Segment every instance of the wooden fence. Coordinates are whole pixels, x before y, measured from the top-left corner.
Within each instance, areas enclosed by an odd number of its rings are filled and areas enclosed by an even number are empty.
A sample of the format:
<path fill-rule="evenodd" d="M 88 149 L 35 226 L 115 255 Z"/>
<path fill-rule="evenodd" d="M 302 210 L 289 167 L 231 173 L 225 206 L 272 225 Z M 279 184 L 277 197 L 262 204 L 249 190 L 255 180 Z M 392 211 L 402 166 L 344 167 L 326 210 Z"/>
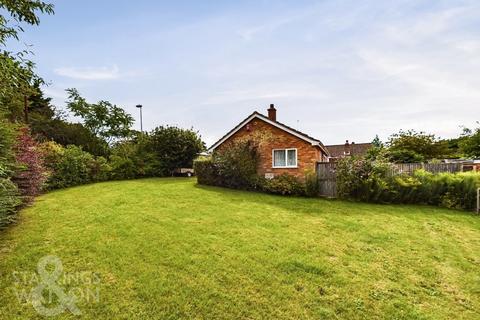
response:
<path fill-rule="evenodd" d="M 430 164 L 416 163 L 405 163 L 401 164 L 395 164 L 394 163 L 388 175 L 411 174 L 416 170 L 423 169 L 429 172 L 436 173 L 446 172 L 453 173 L 462 171 L 462 163 L 434 163 Z M 336 197 L 337 190 L 336 179 L 336 162 L 317 162 L 317 176 L 319 183 L 320 195 L 328 197 Z"/>
<path fill-rule="evenodd" d="M 433 173 L 439 173 L 446 172 L 453 173 L 462 171 L 462 163 L 403 163 L 401 164 L 394 164 L 390 172 L 390 175 L 407 174 L 413 174 L 414 171 L 421 169 Z"/>
<path fill-rule="evenodd" d="M 336 162 L 330 162 L 329 163 L 323 162 L 318 162 L 317 165 L 317 176 L 319 183 L 319 192 L 321 196 L 332 197 L 336 197 L 337 191 L 336 185 L 337 187 L 336 180 Z"/>

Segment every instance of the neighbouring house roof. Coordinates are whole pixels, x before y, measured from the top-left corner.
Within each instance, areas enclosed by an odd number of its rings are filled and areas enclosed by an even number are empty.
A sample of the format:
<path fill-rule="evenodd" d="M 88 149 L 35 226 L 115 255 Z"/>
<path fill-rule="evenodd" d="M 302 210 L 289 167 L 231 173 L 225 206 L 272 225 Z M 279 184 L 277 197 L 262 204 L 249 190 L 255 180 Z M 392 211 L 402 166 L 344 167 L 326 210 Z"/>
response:
<path fill-rule="evenodd" d="M 280 129 L 309 143 L 313 146 L 319 147 L 327 156 L 330 155 L 328 150 L 321 141 L 277 121 L 274 121 L 256 111 L 255 111 L 226 134 L 215 143 L 208 149 L 208 152 L 212 152 L 219 146 L 243 127 L 252 120 L 256 118 L 265 122 Z"/>
<path fill-rule="evenodd" d="M 342 157 L 346 155 L 356 156 L 360 155 L 364 155 L 372 146 L 372 144 L 370 143 L 349 143 L 351 144 L 346 143 L 348 144 L 330 145 L 325 146 L 328 150 L 330 152 L 330 156 L 333 158 Z M 349 154 L 344 153 L 348 150 Z"/>

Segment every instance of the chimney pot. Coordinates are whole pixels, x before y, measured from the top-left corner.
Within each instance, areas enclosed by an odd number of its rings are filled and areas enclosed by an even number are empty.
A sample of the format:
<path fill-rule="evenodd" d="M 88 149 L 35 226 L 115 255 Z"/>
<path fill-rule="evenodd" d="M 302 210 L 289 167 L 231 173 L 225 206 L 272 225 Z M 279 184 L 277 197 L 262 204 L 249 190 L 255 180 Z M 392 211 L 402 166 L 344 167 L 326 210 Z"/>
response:
<path fill-rule="evenodd" d="M 350 156 L 351 152 L 351 150 L 350 145 L 348 140 L 346 140 L 346 142 L 344 146 L 344 155 L 346 156 Z"/>
<path fill-rule="evenodd" d="M 268 118 L 273 121 L 276 121 L 276 110 L 274 106 L 274 104 L 270 104 L 270 108 L 266 111 L 268 111 Z"/>

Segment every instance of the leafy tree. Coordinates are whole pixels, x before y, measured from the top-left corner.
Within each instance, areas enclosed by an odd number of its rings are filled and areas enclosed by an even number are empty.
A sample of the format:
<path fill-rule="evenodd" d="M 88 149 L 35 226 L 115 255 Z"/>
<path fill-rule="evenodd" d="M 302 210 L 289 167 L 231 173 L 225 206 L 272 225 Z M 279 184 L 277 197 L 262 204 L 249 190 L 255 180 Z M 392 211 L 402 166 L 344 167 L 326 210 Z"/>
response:
<path fill-rule="evenodd" d="M 154 154 L 157 162 L 156 174 L 160 176 L 171 175 L 176 168 L 193 166 L 193 161 L 198 154 L 199 153 L 205 150 L 205 145 L 198 133 L 192 129 L 183 129 L 173 126 L 160 126 L 155 129 L 145 137 L 145 150 Z"/>
<path fill-rule="evenodd" d="M 412 150 L 405 149 L 402 149 L 398 150 L 389 150 L 387 153 L 387 157 L 391 162 L 398 163 L 418 163 L 426 161 L 425 157 L 419 154 Z"/>
<path fill-rule="evenodd" d="M 22 23 L 33 25 L 38 25 L 40 21 L 38 13 L 54 14 L 54 5 L 38 0 L 0 0 L 0 9 L 2 9 L 0 16 L 0 44 L 5 45 L 7 39 L 10 38 L 19 39 L 18 32 L 23 32 Z"/>
<path fill-rule="evenodd" d="M 23 31 L 22 24 L 38 25 L 40 21 L 38 14 L 40 13 L 53 14 L 53 5 L 37 0 L 0 0 L 0 110 L 4 111 L 9 110 L 15 121 L 18 117 L 18 110 L 25 110 L 25 119 L 28 114 L 28 100 L 27 98 L 32 92 L 32 88 L 35 83 L 41 83 L 44 81 L 34 73 L 34 64 L 27 57 L 30 52 L 26 50 L 16 53 L 12 53 L 6 49 L 6 41 L 10 38 L 19 40 L 19 33 Z"/>
<path fill-rule="evenodd" d="M 476 158 L 480 158 L 480 127 L 473 130 L 465 128 L 462 135 L 462 139 L 459 143 L 460 150 L 462 151 L 465 156 L 470 157 Z M 476 123 L 480 124 L 480 122 Z"/>
<path fill-rule="evenodd" d="M 14 126 L 8 122 L 0 118 L 0 177 L 8 177 L 11 173 L 13 168 L 14 158 L 13 147 L 15 136 Z"/>
<path fill-rule="evenodd" d="M 74 145 L 80 147 L 85 151 L 97 156 L 108 156 L 110 152 L 108 144 L 102 139 L 93 134 L 92 132 L 83 125 L 79 123 L 70 123 L 58 118 L 48 119 L 32 122 L 30 125 L 32 132 L 39 141 L 53 141 L 63 146 Z"/>
<path fill-rule="evenodd" d="M 384 155 L 385 151 L 384 145 L 382 141 L 380 139 L 378 135 L 376 135 L 374 139 L 372 141 L 372 147 L 368 150 L 367 151 L 367 158 L 371 160 L 374 160 L 379 157 L 383 155 Z"/>
<path fill-rule="evenodd" d="M 123 109 L 114 105 L 107 101 L 102 100 L 97 103 L 88 103 L 79 93 L 76 89 L 66 89 L 69 95 L 67 103 L 67 109 L 73 113 L 74 115 L 82 118 L 84 126 L 93 132 L 94 134 L 110 143 L 117 139 L 125 138 L 131 135 L 131 127 L 135 119 Z"/>
<path fill-rule="evenodd" d="M 409 131 L 400 130 L 398 133 L 391 135 L 387 144 L 388 148 L 388 152 L 392 161 L 396 162 L 400 162 L 404 161 L 409 162 L 423 161 L 442 157 L 448 153 L 446 144 L 441 142 L 432 134 L 428 134 L 424 132 L 418 132 L 414 130 L 407 130 Z"/>
<path fill-rule="evenodd" d="M 380 139 L 378 135 L 376 135 L 374 139 L 372 141 L 372 146 L 376 148 L 383 148 L 384 146 L 383 142 Z"/>

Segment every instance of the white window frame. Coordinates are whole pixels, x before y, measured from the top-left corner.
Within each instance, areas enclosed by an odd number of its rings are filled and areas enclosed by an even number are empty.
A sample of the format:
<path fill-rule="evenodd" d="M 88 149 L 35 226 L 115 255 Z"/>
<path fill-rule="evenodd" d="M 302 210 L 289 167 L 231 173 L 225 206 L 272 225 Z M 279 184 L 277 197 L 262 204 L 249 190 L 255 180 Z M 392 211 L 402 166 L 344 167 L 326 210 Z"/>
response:
<path fill-rule="evenodd" d="M 272 168 L 298 168 L 298 152 L 297 148 L 280 148 L 276 149 L 272 149 Z M 275 162 L 274 153 L 276 151 L 285 151 L 285 166 L 275 166 Z M 288 161 L 288 151 L 290 150 L 294 150 L 295 152 L 295 165 L 287 165 Z"/>

